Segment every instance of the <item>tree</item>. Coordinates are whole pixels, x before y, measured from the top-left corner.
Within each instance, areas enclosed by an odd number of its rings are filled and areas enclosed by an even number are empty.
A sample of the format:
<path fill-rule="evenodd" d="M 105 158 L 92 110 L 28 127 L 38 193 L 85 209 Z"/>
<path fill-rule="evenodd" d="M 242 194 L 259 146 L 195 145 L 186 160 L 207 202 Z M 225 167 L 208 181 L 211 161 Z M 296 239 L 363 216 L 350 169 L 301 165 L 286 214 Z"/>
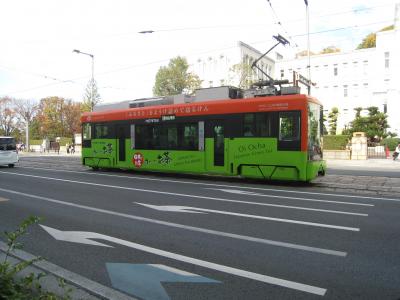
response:
<path fill-rule="evenodd" d="M 327 47 L 321 50 L 319 54 L 323 54 L 336 53 L 341 51 L 340 49 L 334 46 L 330 46 L 328 47 Z"/>
<path fill-rule="evenodd" d="M 357 47 L 357 49 L 373 48 L 376 47 L 376 33 L 371 33 L 367 35 Z M 392 30 L 394 29 L 394 25 L 390 25 L 390 26 L 385 27 L 378 31 L 378 32 L 389 31 L 387 30 Z"/>
<path fill-rule="evenodd" d="M 323 134 L 324 136 L 328 135 L 328 131 L 326 125 L 327 121 L 327 117 L 324 113 L 323 116 Z"/>
<path fill-rule="evenodd" d="M 357 49 L 359 49 L 374 48 L 376 45 L 376 33 L 371 33 L 367 35 L 357 47 Z"/>
<path fill-rule="evenodd" d="M 98 91 L 97 83 L 94 79 L 90 79 L 86 87 L 85 93 L 82 106 L 82 111 L 92 111 L 95 106 L 101 102 L 101 97 Z"/>
<path fill-rule="evenodd" d="M 201 87 L 201 81 L 198 76 L 192 73 L 188 72 L 189 65 L 188 64 L 186 58 L 178 56 L 170 60 L 168 66 L 160 67 L 156 75 L 155 82 L 153 89 L 153 94 L 156 96 L 164 96 L 182 94 L 180 93 L 188 94 L 192 94 L 196 89 Z"/>
<path fill-rule="evenodd" d="M 15 110 L 19 118 L 22 122 L 19 123 L 25 123 L 25 144 L 27 149 L 29 149 L 29 126 L 33 119 L 38 108 L 37 102 L 36 104 L 35 101 L 29 100 L 20 99 L 16 99 L 14 100 Z"/>
<path fill-rule="evenodd" d="M 333 107 L 328 115 L 329 130 L 329 134 L 332 135 L 336 135 L 337 127 L 337 122 L 339 114 L 339 111 L 337 107 Z"/>
<path fill-rule="evenodd" d="M 81 131 L 81 124 L 80 119 L 82 106 L 80 103 L 76 103 L 70 100 L 66 100 L 65 102 L 64 111 L 64 116 L 65 120 L 64 124 L 65 132 L 66 136 L 72 136 L 76 133 Z"/>
<path fill-rule="evenodd" d="M 252 77 L 253 73 L 253 71 L 250 65 L 246 63 L 239 63 L 232 66 L 229 71 L 229 77 L 228 82 L 230 83 L 234 81 L 236 82 L 233 84 L 242 89 L 246 89 L 250 88 L 253 83 Z"/>
<path fill-rule="evenodd" d="M 389 127 L 387 120 L 387 115 L 379 111 L 378 107 L 371 106 L 367 108 L 368 112 L 368 116 L 361 116 L 362 108 L 355 108 L 356 114 L 355 119 L 351 122 L 349 132 L 347 133 L 351 134 L 354 132 L 365 132 L 367 137 L 370 142 L 380 142 L 384 138 L 388 136 L 387 130 Z"/>
<path fill-rule="evenodd" d="M 48 97 L 41 100 L 38 107 L 38 112 L 32 123 L 33 123 L 34 127 L 39 126 L 39 132 L 41 137 L 46 137 L 53 138 L 58 136 L 63 137 L 67 136 L 71 137 L 76 132 L 80 131 L 80 124 L 81 104 L 73 102 L 60 97 Z"/>
<path fill-rule="evenodd" d="M 4 98 L 0 98 L 0 135 L 10 136 L 17 131 L 17 125 L 16 123 L 17 119 L 15 111 L 13 107 L 13 99 L 9 97 L 2 97 Z"/>
<path fill-rule="evenodd" d="M 304 57 L 308 56 L 308 51 L 306 50 L 302 50 L 304 51 L 301 51 L 297 53 L 296 53 L 295 57 L 298 58 Z M 315 53 L 311 51 L 310 52 L 310 56 L 316 55 L 315 54 Z"/>

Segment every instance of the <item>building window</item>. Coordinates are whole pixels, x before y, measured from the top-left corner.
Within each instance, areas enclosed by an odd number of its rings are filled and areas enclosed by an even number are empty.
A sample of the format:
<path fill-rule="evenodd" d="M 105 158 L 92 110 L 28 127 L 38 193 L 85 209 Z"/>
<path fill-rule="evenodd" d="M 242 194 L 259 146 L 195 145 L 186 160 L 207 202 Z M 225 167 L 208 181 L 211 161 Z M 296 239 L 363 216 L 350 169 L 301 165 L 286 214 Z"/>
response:
<path fill-rule="evenodd" d="M 348 86 L 346 85 L 342 86 L 344 87 L 344 97 L 348 97 Z"/>
<path fill-rule="evenodd" d="M 354 72 L 357 72 L 358 66 L 358 62 L 353 62 L 353 66 Z"/>
<path fill-rule="evenodd" d="M 334 66 L 333 72 L 334 70 L 334 76 L 337 76 L 338 74 L 338 67 L 336 63 Z"/>
<path fill-rule="evenodd" d="M 364 62 L 363 60 L 363 74 L 366 75 L 367 74 L 368 62 L 366 59 Z"/>
<path fill-rule="evenodd" d="M 389 52 L 385 52 L 384 54 L 385 60 L 385 68 L 388 69 L 389 67 L 389 60 L 390 54 Z"/>
<path fill-rule="evenodd" d="M 282 69 L 280 70 L 281 78 L 285 77 L 284 76 L 284 70 Z"/>
<path fill-rule="evenodd" d="M 354 84 L 353 87 L 353 94 L 352 92 L 353 97 L 357 98 L 358 96 L 358 84 Z"/>

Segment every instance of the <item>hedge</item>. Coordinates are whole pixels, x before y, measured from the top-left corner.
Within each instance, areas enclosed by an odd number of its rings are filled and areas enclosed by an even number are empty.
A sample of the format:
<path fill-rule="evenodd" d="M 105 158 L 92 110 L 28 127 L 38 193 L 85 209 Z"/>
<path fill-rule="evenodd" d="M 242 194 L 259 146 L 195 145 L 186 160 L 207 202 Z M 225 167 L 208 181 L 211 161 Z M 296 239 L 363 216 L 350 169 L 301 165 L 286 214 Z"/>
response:
<path fill-rule="evenodd" d="M 323 149 L 328 150 L 345 150 L 349 140 L 349 136 L 347 135 L 327 135 L 323 137 Z"/>
<path fill-rule="evenodd" d="M 60 146 L 65 146 L 67 143 L 70 144 L 72 143 L 72 138 L 65 137 L 61 137 L 60 140 Z M 42 145 L 43 141 L 44 140 L 38 140 L 32 139 L 29 141 L 30 145 Z"/>

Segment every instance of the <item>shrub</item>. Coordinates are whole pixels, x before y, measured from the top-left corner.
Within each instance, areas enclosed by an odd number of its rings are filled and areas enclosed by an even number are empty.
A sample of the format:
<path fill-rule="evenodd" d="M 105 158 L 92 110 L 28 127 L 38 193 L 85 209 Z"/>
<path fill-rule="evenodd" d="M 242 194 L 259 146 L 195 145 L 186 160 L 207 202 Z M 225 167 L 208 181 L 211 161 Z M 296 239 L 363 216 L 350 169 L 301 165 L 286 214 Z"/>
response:
<path fill-rule="evenodd" d="M 72 138 L 66 137 L 61 137 L 60 140 L 60 146 L 65 146 L 67 143 L 70 144 L 72 143 Z M 42 145 L 43 141 L 43 139 L 40 140 L 32 139 L 28 142 L 30 142 L 30 145 Z"/>
<path fill-rule="evenodd" d="M 349 141 L 349 136 L 347 135 L 327 135 L 323 137 L 323 149 L 326 150 L 345 150 L 347 145 Z"/>
<path fill-rule="evenodd" d="M 388 147 L 390 151 L 394 151 L 396 147 L 400 142 L 400 138 L 387 138 L 381 141 L 381 145 L 385 145 L 388 146 Z"/>
<path fill-rule="evenodd" d="M 8 261 L 9 257 L 15 249 L 23 249 L 23 244 L 17 241 L 19 238 L 26 234 L 28 227 L 39 222 L 40 218 L 32 216 L 22 222 L 16 230 L 12 232 L 4 232 L 8 248 L 5 254 L 4 260 L 0 262 L 0 299 L 19 300 L 27 299 L 34 300 L 58 300 L 71 299 L 70 294 L 71 290 L 67 288 L 63 280 L 59 280 L 59 286 L 65 290 L 65 297 L 60 297 L 51 292 L 43 291 L 39 280 L 46 275 L 43 272 L 36 275 L 32 273 L 17 280 L 16 275 L 29 266 L 42 259 L 40 256 L 28 261 L 23 261 L 13 264 Z"/>

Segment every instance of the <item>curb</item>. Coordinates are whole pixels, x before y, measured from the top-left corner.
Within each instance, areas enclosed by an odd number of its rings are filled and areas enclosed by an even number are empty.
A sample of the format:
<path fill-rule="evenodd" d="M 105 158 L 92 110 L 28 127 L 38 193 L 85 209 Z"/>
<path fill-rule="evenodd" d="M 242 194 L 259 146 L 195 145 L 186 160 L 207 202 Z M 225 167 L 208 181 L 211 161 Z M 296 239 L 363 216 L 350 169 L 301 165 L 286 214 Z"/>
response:
<path fill-rule="evenodd" d="M 49 291 L 62 297 L 65 292 L 59 285 L 57 279 L 59 278 L 65 280 L 67 288 L 72 288 L 71 299 L 84 299 L 90 300 L 98 299 L 135 300 L 136 298 L 131 297 L 111 288 L 102 285 L 89 279 L 58 266 L 45 260 L 41 260 L 28 267 L 19 273 L 19 276 L 25 276 L 31 273 L 37 274 L 45 272 L 48 275 L 40 279 L 43 290 Z M 21 261 L 28 261 L 38 257 L 24 251 L 15 249 L 9 256 L 8 260 L 13 264 L 15 264 Z M 8 248 L 6 243 L 0 241 L 0 260 L 2 260 Z"/>
<path fill-rule="evenodd" d="M 355 183 L 351 184 L 346 184 L 326 182 L 314 182 L 314 187 L 327 189 L 335 191 L 340 191 L 348 193 L 363 194 L 369 195 L 386 196 L 395 196 L 400 200 L 399 196 L 400 192 L 400 187 L 388 186 L 374 186 L 366 184 L 359 184 Z"/>

